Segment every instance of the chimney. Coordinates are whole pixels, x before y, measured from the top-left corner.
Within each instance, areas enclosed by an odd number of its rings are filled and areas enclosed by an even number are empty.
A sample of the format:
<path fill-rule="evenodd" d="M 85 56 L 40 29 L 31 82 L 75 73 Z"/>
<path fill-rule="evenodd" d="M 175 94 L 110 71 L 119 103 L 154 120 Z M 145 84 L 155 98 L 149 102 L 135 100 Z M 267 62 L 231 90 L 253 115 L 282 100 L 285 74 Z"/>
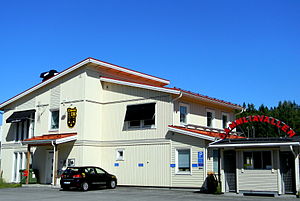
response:
<path fill-rule="evenodd" d="M 55 70 L 49 70 L 51 71 L 41 73 L 40 76 L 40 78 L 44 79 L 42 80 L 43 82 L 58 74 L 59 73 Z"/>

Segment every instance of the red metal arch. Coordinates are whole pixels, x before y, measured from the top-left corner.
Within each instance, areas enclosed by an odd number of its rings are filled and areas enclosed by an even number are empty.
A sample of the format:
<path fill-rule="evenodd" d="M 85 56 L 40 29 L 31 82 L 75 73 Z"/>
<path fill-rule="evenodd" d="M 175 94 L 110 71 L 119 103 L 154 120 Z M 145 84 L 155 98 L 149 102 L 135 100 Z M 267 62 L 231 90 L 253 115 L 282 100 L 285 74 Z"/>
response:
<path fill-rule="evenodd" d="M 262 115 L 250 115 L 252 116 L 243 117 L 239 118 L 229 124 L 228 128 L 225 128 L 224 130 L 226 134 L 224 137 L 224 138 L 235 128 L 239 125 L 251 122 L 259 122 L 268 123 L 277 127 L 289 135 L 290 138 L 296 134 L 294 130 L 289 126 L 283 122 L 273 117 L 266 116 Z"/>

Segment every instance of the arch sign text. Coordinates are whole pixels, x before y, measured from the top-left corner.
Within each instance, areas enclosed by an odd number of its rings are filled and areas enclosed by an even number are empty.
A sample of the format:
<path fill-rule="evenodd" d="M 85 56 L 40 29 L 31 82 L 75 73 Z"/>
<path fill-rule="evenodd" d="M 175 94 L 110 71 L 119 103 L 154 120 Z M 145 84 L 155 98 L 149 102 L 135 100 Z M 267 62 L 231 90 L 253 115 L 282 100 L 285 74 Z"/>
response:
<path fill-rule="evenodd" d="M 262 115 L 251 115 L 253 116 L 242 117 L 238 119 L 237 119 L 229 124 L 228 128 L 225 128 L 224 130 L 226 134 L 224 137 L 226 138 L 227 134 L 228 136 L 230 132 L 239 125 L 246 123 L 253 122 L 259 122 L 268 123 L 277 127 L 283 131 L 283 132 L 287 133 L 290 138 L 296 134 L 294 130 L 289 126 L 283 122 L 273 117 L 270 117 Z"/>

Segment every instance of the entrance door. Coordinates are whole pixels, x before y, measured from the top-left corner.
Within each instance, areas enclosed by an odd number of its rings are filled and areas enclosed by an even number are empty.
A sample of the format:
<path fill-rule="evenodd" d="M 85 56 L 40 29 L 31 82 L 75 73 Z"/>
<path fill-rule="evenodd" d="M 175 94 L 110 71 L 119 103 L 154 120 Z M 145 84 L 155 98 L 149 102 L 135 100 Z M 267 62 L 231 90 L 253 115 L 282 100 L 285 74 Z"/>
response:
<path fill-rule="evenodd" d="M 295 165 L 295 161 L 294 156 L 292 152 L 280 152 L 280 170 L 282 181 L 282 188 L 284 193 L 295 193 L 295 170 L 294 172 Z"/>
<path fill-rule="evenodd" d="M 236 152 L 231 150 L 229 151 L 224 151 L 224 164 L 225 182 L 225 191 L 228 192 L 235 192 L 236 190 Z"/>
<path fill-rule="evenodd" d="M 48 151 L 47 154 L 46 168 L 44 169 L 46 170 L 45 173 L 46 179 L 45 179 L 47 184 L 51 184 L 52 183 L 53 173 L 53 153 L 55 152 L 51 151 Z"/>

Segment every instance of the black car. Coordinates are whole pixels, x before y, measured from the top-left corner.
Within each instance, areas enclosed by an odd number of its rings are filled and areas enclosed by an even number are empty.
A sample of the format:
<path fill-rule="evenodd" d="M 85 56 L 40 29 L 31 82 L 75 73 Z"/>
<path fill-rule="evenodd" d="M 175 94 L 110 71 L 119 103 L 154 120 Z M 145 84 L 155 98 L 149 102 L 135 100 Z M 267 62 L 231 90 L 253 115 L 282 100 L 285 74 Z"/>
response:
<path fill-rule="evenodd" d="M 65 170 L 61 176 L 60 185 L 63 190 L 67 190 L 71 187 L 75 187 L 81 189 L 81 190 L 86 191 L 91 187 L 101 186 L 105 186 L 108 188 L 116 188 L 117 183 L 117 179 L 116 176 L 110 174 L 101 168 L 92 166 L 84 166 L 82 167 L 69 167 Z"/>

